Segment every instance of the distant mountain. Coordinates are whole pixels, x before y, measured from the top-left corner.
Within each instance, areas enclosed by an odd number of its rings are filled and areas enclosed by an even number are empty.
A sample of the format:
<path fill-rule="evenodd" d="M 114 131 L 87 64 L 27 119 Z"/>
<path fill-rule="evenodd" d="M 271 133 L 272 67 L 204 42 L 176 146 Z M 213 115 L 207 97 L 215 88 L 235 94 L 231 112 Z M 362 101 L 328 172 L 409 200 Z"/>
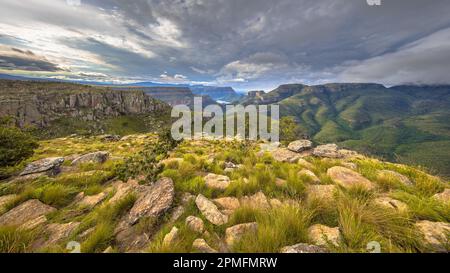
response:
<path fill-rule="evenodd" d="M 242 94 L 238 94 L 233 88 L 229 87 L 215 87 L 199 85 L 195 85 L 197 86 L 193 86 L 189 87 L 195 95 L 206 95 L 210 97 L 220 103 L 231 103 L 235 101 L 240 100 L 243 96 Z"/>
<path fill-rule="evenodd" d="M 279 103 L 282 116 L 294 116 L 300 128 L 300 135 L 309 135 L 311 139 L 318 143 L 324 143 L 335 142 L 344 147 L 379 156 L 385 159 L 425 166 L 445 176 L 450 177 L 450 108 L 450 86 L 443 85 L 429 86 L 395 86 L 390 88 L 377 84 L 329 84 L 312 86 L 298 85 L 283 85 L 269 93 L 253 92 L 240 101 L 244 104 L 266 104 Z"/>

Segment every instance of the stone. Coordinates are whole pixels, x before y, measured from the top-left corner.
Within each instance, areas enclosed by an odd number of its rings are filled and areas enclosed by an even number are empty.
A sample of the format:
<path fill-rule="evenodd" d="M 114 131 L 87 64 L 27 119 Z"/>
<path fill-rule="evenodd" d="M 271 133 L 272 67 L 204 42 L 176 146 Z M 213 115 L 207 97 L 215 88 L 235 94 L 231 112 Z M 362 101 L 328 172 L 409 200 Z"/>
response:
<path fill-rule="evenodd" d="M 25 202 L 0 216 L 0 226 L 20 226 L 25 224 L 30 221 L 50 213 L 56 211 L 56 209 L 50 206 L 44 204 L 38 200 L 34 199 Z"/>
<path fill-rule="evenodd" d="M 333 158 L 342 158 L 343 156 L 340 152 L 339 154 L 338 146 L 335 144 L 327 144 L 325 145 L 321 145 L 315 148 L 313 152 L 313 155 L 318 157 Z"/>
<path fill-rule="evenodd" d="M 304 244 L 305 243 L 301 243 L 292 246 L 288 246 L 281 249 L 280 253 L 286 253 L 284 254 L 291 253 L 327 253 L 328 251 L 324 248 L 320 246 Z"/>
<path fill-rule="evenodd" d="M 330 201 L 334 199 L 334 194 L 337 188 L 335 185 L 310 185 L 306 188 L 307 198 L 309 200 L 317 200 Z"/>
<path fill-rule="evenodd" d="M 213 200 L 214 202 L 222 208 L 226 210 L 232 210 L 232 211 L 237 209 L 241 206 L 240 205 L 239 199 L 238 199 L 234 197 L 225 197 L 221 198 L 218 198 Z"/>
<path fill-rule="evenodd" d="M 187 227 L 191 230 L 198 233 L 203 233 L 204 229 L 204 223 L 202 219 L 194 216 L 190 216 L 186 218 L 185 222 Z"/>
<path fill-rule="evenodd" d="M 108 246 L 103 252 L 104 254 L 108 254 L 113 253 L 115 252 L 113 248 L 111 247 L 113 246 Z"/>
<path fill-rule="evenodd" d="M 259 192 L 251 196 L 246 196 L 242 197 L 240 202 L 242 206 L 258 209 L 265 210 L 270 209 L 270 205 L 268 200 L 264 193 L 263 192 Z"/>
<path fill-rule="evenodd" d="M 346 168 L 354 170 L 357 170 L 358 168 L 358 167 L 355 163 L 349 162 L 342 162 L 341 165 Z"/>
<path fill-rule="evenodd" d="M 362 187 L 368 190 L 372 190 L 375 187 L 373 183 L 364 177 L 360 174 L 354 171 L 340 166 L 330 168 L 327 172 L 328 176 L 337 184 L 345 188 Z"/>
<path fill-rule="evenodd" d="M 42 215 L 38 217 L 30 220 L 20 226 L 21 229 L 26 230 L 32 230 L 40 226 L 43 226 L 47 221 L 47 217 L 44 215 Z"/>
<path fill-rule="evenodd" d="M 185 207 L 181 206 L 177 206 L 172 212 L 169 221 L 169 223 L 174 223 L 183 215 L 185 211 Z"/>
<path fill-rule="evenodd" d="M 186 192 L 181 195 L 181 204 L 186 205 L 190 203 L 191 201 L 195 200 L 196 197 L 190 193 Z"/>
<path fill-rule="evenodd" d="M 121 137 L 117 135 L 102 135 L 104 136 L 100 136 L 100 140 L 106 142 L 117 142 L 121 140 Z"/>
<path fill-rule="evenodd" d="M 293 152 L 285 148 L 279 148 L 271 152 L 272 157 L 277 161 L 282 162 L 292 163 L 296 163 L 302 156 L 301 154 Z"/>
<path fill-rule="evenodd" d="M 227 189 L 231 182 L 229 178 L 229 177 L 221 175 L 213 174 L 211 173 L 204 177 L 204 178 L 206 186 L 209 188 L 221 190 L 223 190 Z"/>
<path fill-rule="evenodd" d="M 254 223 L 249 223 L 236 225 L 232 227 L 226 229 L 225 234 L 225 241 L 229 248 L 230 247 L 231 247 L 238 241 L 246 234 L 251 233 L 256 233 L 257 231 L 258 225 L 255 221 Z"/>
<path fill-rule="evenodd" d="M 16 183 L 25 182 L 37 179 L 37 178 L 46 177 L 47 177 L 59 174 L 59 173 L 63 172 L 63 171 L 65 167 L 59 167 L 58 169 L 54 169 L 52 173 L 52 171 L 47 172 L 30 174 L 16 177 L 10 182 L 12 183 Z"/>
<path fill-rule="evenodd" d="M 282 187 L 287 185 L 287 181 L 283 179 L 279 178 L 276 178 L 275 183 L 278 187 Z"/>
<path fill-rule="evenodd" d="M 310 169 L 314 168 L 314 165 L 311 163 L 302 158 L 300 158 L 297 163 L 302 166 L 306 168 Z"/>
<path fill-rule="evenodd" d="M 450 203 L 450 189 L 445 189 L 444 192 L 434 195 L 433 198 L 443 203 L 448 204 Z"/>
<path fill-rule="evenodd" d="M 69 237 L 71 234 L 80 224 L 79 222 L 72 222 L 64 224 L 60 224 L 54 223 L 55 224 L 50 224 L 46 227 L 46 231 L 44 231 L 48 234 L 48 238 L 47 240 L 44 244 L 44 246 L 50 246 L 55 245 L 61 242 L 65 239 Z"/>
<path fill-rule="evenodd" d="M 311 141 L 307 140 L 299 140 L 297 141 L 292 142 L 288 145 L 288 149 L 293 152 L 299 153 L 310 149 L 313 147 L 313 143 Z"/>
<path fill-rule="evenodd" d="M 449 236 L 450 232 L 450 223 L 439 222 L 423 221 L 418 221 L 415 225 L 418 230 L 423 234 L 425 242 L 429 247 L 435 251 L 440 252 L 445 252 L 447 251 L 446 247 L 450 242 Z"/>
<path fill-rule="evenodd" d="M 93 208 L 99 204 L 104 200 L 106 199 L 107 195 L 105 192 L 102 192 L 98 194 L 93 196 L 85 196 L 84 193 L 80 193 L 75 199 L 77 200 L 80 199 L 80 201 L 76 204 L 83 206 L 90 207 L 88 208 Z"/>
<path fill-rule="evenodd" d="M 271 198 L 269 202 L 271 207 L 274 208 L 280 207 L 284 205 L 283 204 L 280 200 L 273 198 L 272 200 Z"/>
<path fill-rule="evenodd" d="M 238 166 L 232 162 L 225 162 L 224 165 L 225 168 L 234 169 L 238 168 Z"/>
<path fill-rule="evenodd" d="M 168 178 L 162 178 L 150 187 L 146 187 L 146 191 L 142 193 L 130 211 L 128 217 L 128 223 L 134 224 L 143 217 L 149 217 L 158 218 L 170 208 L 173 202 L 174 198 L 174 185 L 172 179 Z"/>
<path fill-rule="evenodd" d="M 107 202 L 110 204 L 114 204 L 124 198 L 128 195 L 136 192 L 138 187 L 138 185 L 132 183 L 128 183 L 118 182 L 113 185 L 113 189 L 115 192 L 114 196 Z"/>
<path fill-rule="evenodd" d="M 71 164 L 72 166 L 76 166 L 83 163 L 104 163 L 109 157 L 109 153 L 104 151 L 97 151 L 99 152 L 95 152 L 83 155 L 73 160 Z"/>
<path fill-rule="evenodd" d="M 311 171 L 306 169 L 302 169 L 298 174 L 299 177 L 304 176 L 309 178 L 311 182 L 312 183 L 316 184 L 320 184 L 321 182 L 319 178 Z"/>
<path fill-rule="evenodd" d="M 53 158 L 48 158 L 39 160 L 31 163 L 27 165 L 20 175 L 21 176 L 31 175 L 32 174 L 45 173 L 49 175 L 55 175 L 59 173 L 60 171 L 60 167 L 64 162 L 64 158 L 62 157 L 51 157 Z"/>
<path fill-rule="evenodd" d="M 179 236 L 179 232 L 178 228 L 174 227 L 173 227 L 171 231 L 167 234 L 165 236 L 163 240 L 163 246 L 169 246 L 174 245 Z"/>
<path fill-rule="evenodd" d="M 196 239 L 193 243 L 193 247 L 192 245 L 193 250 L 199 253 L 218 253 L 218 251 L 210 247 L 204 239 Z"/>
<path fill-rule="evenodd" d="M 405 212 L 408 210 L 408 206 L 404 203 L 398 200 L 390 198 L 391 197 L 379 197 L 374 200 L 374 204 L 388 209 L 392 209 L 401 212 Z"/>
<path fill-rule="evenodd" d="M 393 171 L 387 170 L 377 171 L 377 177 L 380 179 L 392 179 L 398 181 L 407 186 L 413 186 L 413 184 L 409 178 L 403 175 Z"/>
<path fill-rule="evenodd" d="M 219 211 L 219 210 L 215 204 L 211 201 L 202 195 L 201 194 L 197 196 L 196 201 L 195 201 L 198 208 L 206 219 L 213 224 L 218 226 L 226 224 L 228 221 L 228 216 Z"/>
<path fill-rule="evenodd" d="M 308 233 L 311 241 L 315 244 L 321 246 L 327 246 L 328 244 L 332 244 L 336 246 L 339 246 L 340 240 L 341 235 L 338 227 L 333 228 L 323 225 L 318 224 L 312 226 L 308 229 Z"/>

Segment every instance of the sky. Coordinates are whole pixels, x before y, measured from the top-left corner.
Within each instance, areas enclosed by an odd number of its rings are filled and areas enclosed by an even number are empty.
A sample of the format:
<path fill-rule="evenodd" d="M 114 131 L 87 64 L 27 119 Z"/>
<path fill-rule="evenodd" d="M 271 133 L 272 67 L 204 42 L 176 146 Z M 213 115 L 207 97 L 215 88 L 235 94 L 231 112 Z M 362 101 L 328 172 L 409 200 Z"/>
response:
<path fill-rule="evenodd" d="M 369 5 L 366 0 L 110 0 L 0 0 L 0 73 L 26 76 L 122 83 L 149 81 L 164 83 L 199 84 L 218 86 L 230 86 L 238 90 L 270 90 L 281 84 L 295 83 L 318 84 L 333 82 L 375 82 L 387 85 L 410 84 L 450 84 L 450 0 L 381 0 L 381 5 Z"/>

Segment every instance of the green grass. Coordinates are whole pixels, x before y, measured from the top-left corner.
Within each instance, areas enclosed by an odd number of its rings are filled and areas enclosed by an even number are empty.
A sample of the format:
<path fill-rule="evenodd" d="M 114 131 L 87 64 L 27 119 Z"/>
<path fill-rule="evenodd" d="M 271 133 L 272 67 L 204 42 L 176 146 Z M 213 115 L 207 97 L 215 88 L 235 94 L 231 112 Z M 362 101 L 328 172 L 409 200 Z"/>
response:
<path fill-rule="evenodd" d="M 0 226 L 0 253 L 21 253 L 28 252 L 31 244 L 34 238 L 33 232 L 19 229 L 15 227 Z"/>

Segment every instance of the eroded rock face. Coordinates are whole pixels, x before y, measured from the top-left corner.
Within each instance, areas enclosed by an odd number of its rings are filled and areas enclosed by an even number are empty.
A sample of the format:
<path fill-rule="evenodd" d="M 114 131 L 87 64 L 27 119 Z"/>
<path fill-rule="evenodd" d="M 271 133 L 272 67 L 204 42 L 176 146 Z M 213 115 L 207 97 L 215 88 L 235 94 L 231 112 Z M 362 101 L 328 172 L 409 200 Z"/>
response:
<path fill-rule="evenodd" d="M 35 174 L 41 174 L 55 175 L 59 173 L 60 171 L 60 167 L 64 162 L 64 158 L 62 157 L 55 157 L 51 158 L 48 158 L 39 160 L 31 163 L 26 166 L 26 167 L 20 175 L 21 176 L 25 176 Z"/>
<path fill-rule="evenodd" d="M 313 147 L 313 143 L 311 141 L 307 140 L 299 140 L 297 141 L 292 142 L 288 145 L 288 149 L 291 151 L 298 153 L 311 149 Z"/>
<path fill-rule="evenodd" d="M 229 177 L 221 175 L 213 174 L 211 173 L 204 177 L 204 178 L 206 186 L 213 189 L 223 190 L 227 189 L 231 182 Z"/>
<path fill-rule="evenodd" d="M 340 240 L 341 235 L 338 227 L 334 228 L 329 227 L 324 225 L 316 224 L 318 225 L 311 226 L 308 231 L 311 241 L 320 246 L 327 246 L 328 244 L 332 244 L 336 246 L 339 246 Z"/>
<path fill-rule="evenodd" d="M 258 225 L 255 221 L 254 223 L 250 223 L 237 225 L 226 229 L 225 236 L 225 241 L 229 248 L 230 247 L 231 247 L 238 241 L 246 234 L 251 233 L 256 233 L 256 232 L 258 228 Z"/>
<path fill-rule="evenodd" d="M 280 252 L 283 253 L 325 253 L 329 252 L 324 248 L 319 246 L 314 245 L 310 245 L 302 243 L 301 244 L 293 245 L 294 246 L 289 246 L 282 248 Z"/>
<path fill-rule="evenodd" d="M 450 204 L 450 189 L 445 189 L 444 192 L 434 195 L 433 198 L 435 198 L 437 200 L 446 204 Z"/>
<path fill-rule="evenodd" d="M 412 186 L 413 184 L 408 177 L 405 176 L 396 172 L 388 170 L 381 170 L 383 171 L 378 171 L 377 176 L 381 179 L 393 179 L 398 181 L 407 186 Z"/>
<path fill-rule="evenodd" d="M 193 216 L 190 216 L 186 218 L 185 222 L 187 226 L 191 230 L 198 233 L 203 233 L 204 229 L 204 225 L 203 220 L 197 217 Z"/>
<path fill-rule="evenodd" d="M 202 195 L 200 193 L 196 199 L 196 204 L 198 208 L 208 221 L 215 225 L 222 225 L 227 223 L 228 221 L 228 216 L 219 211 L 219 210 L 215 204 L 211 201 Z"/>
<path fill-rule="evenodd" d="M 145 217 L 150 217 L 157 218 L 160 216 L 170 208 L 173 202 L 174 198 L 174 185 L 172 179 L 168 178 L 162 178 L 153 185 L 146 190 L 138 199 L 131 210 L 128 216 L 128 223 L 135 224 L 140 218 Z"/>
<path fill-rule="evenodd" d="M 340 166 L 330 168 L 327 172 L 328 176 L 337 184 L 345 188 L 360 187 L 370 190 L 374 189 L 375 187 L 373 183 L 364 177 L 360 174 L 354 171 Z"/>
<path fill-rule="evenodd" d="M 390 198 L 391 197 L 379 197 L 374 200 L 374 203 L 379 206 L 389 209 L 392 209 L 401 212 L 405 212 L 408 210 L 408 206 L 404 203 L 398 200 Z"/>
<path fill-rule="evenodd" d="M 25 225 L 24 227 L 26 228 L 26 223 L 40 217 L 50 213 L 56 210 L 56 209 L 50 206 L 44 204 L 37 199 L 27 201 L 16 207 L 7 212 L 0 217 L 0 226 L 20 226 Z"/>
<path fill-rule="evenodd" d="M 193 242 L 193 246 L 192 246 L 195 251 L 199 253 L 218 253 L 218 251 L 210 247 L 204 239 L 197 239 Z"/>
<path fill-rule="evenodd" d="M 450 243 L 450 236 L 449 238 L 450 230 L 450 224 L 442 222 L 419 221 L 415 225 L 422 234 L 423 234 L 425 241 L 431 249 L 435 251 L 442 252 L 446 252 L 447 250 L 445 246 Z"/>
<path fill-rule="evenodd" d="M 109 153 L 104 151 L 97 151 L 99 152 L 95 152 L 83 155 L 77 158 L 72 161 L 72 165 L 75 166 L 84 163 L 104 163 L 109 157 Z"/>

